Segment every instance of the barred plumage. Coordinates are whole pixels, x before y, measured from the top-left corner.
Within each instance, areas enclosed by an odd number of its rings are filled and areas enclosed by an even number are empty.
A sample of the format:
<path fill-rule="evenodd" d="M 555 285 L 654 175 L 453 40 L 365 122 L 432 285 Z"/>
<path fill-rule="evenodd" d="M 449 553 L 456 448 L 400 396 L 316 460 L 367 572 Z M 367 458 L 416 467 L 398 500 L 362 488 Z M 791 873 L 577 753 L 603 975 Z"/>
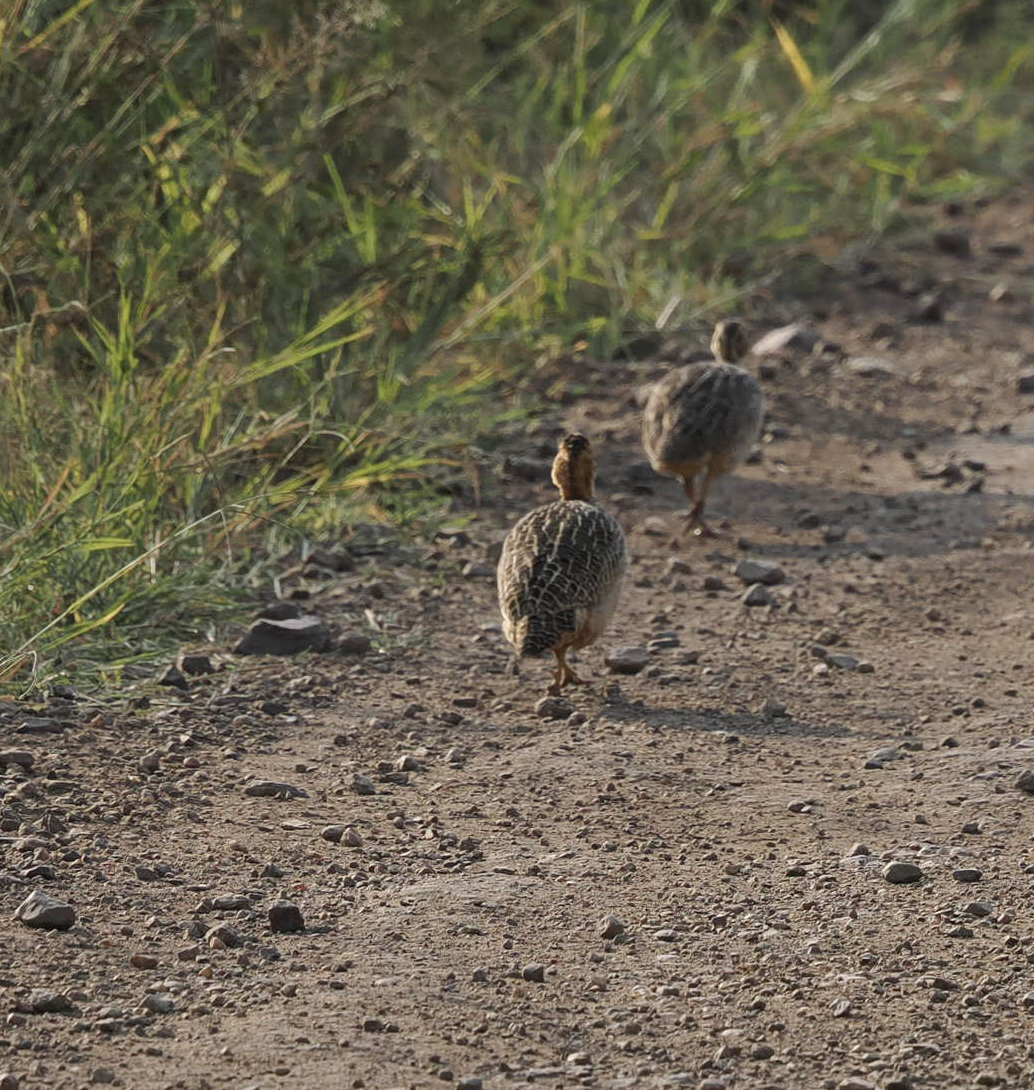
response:
<path fill-rule="evenodd" d="M 764 397 L 760 384 L 750 373 L 734 364 L 747 353 L 746 333 L 738 322 L 718 322 L 711 343 L 715 361 L 692 363 L 672 370 L 653 387 L 644 412 L 642 432 L 643 444 L 654 470 L 682 478 L 691 507 L 686 517 L 689 527 L 704 535 L 712 533 L 701 516 L 711 479 L 729 473 L 748 456 L 760 432 L 764 411 Z M 699 497 L 694 479 L 703 473 Z"/>
<path fill-rule="evenodd" d="M 552 691 L 558 691 L 564 684 L 580 682 L 564 659 L 567 651 L 587 647 L 602 634 L 616 607 L 627 562 L 627 550 L 623 531 L 615 518 L 592 501 L 593 463 L 587 440 L 576 434 L 563 439 L 554 465 L 553 476 L 563 498 L 533 510 L 521 518 L 508 533 L 496 573 L 504 633 L 520 657 L 537 656 L 551 650 L 558 660 Z"/>

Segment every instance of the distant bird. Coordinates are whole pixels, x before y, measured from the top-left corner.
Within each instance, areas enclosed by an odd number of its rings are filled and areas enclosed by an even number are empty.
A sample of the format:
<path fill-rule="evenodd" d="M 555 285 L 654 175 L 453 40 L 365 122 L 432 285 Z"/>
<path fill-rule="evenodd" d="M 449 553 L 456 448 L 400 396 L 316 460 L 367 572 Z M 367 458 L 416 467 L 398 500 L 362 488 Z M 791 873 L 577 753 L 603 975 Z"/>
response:
<path fill-rule="evenodd" d="M 520 658 L 536 657 L 552 650 L 558 664 L 548 691 L 556 696 L 566 684 L 583 684 L 566 661 L 566 653 L 592 644 L 603 633 L 616 608 L 628 560 L 625 537 L 617 520 L 593 501 L 595 466 L 588 439 L 576 432 L 562 438 L 552 469 L 552 479 L 562 498 L 530 511 L 513 526 L 505 540 L 497 571 L 498 594 L 504 633 Z"/>
<path fill-rule="evenodd" d="M 702 515 L 712 478 L 727 474 L 747 458 L 760 433 L 764 411 L 764 396 L 759 382 L 736 363 L 748 353 L 748 340 L 743 326 L 735 320 L 717 322 L 710 345 L 714 361 L 695 362 L 673 369 L 653 386 L 645 407 L 642 426 L 643 445 L 654 470 L 681 478 L 690 504 L 684 528 L 702 536 L 715 536 Z"/>

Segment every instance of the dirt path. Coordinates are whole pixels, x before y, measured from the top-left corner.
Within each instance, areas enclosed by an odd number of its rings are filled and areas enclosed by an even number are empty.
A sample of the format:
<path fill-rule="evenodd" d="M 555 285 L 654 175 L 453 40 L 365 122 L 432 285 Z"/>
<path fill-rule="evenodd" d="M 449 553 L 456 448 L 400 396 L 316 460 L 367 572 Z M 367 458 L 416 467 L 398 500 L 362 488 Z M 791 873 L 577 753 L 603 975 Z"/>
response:
<path fill-rule="evenodd" d="M 384 652 L 246 662 L 119 714 L 62 700 L 34 712 L 0 704 L 0 748 L 29 751 L 31 770 L 9 760 L 0 781 L 0 1066 L 27 1087 L 431 1087 L 450 1082 L 459 1087 L 921 1088 L 1034 1085 L 1034 916 L 1034 798 L 1014 785 L 1034 759 L 1034 396 L 1018 394 L 1019 376 L 1034 369 L 1034 204 L 1029 195 L 925 226 L 913 244 L 852 257 L 810 297 L 756 303 L 748 317 L 757 333 L 797 320 L 839 349 L 756 358 L 770 403 L 763 459 L 715 488 L 712 513 L 730 520 L 722 540 L 668 549 L 682 490 L 649 472 L 639 447 L 635 389 L 661 372 L 658 363 L 562 363 L 541 378 L 561 395 L 557 414 L 486 454 L 467 528 L 416 548 L 354 539 L 355 572 L 323 579 L 312 608 L 348 632 L 378 626 Z M 511 678 L 494 608 L 492 553 L 513 518 L 549 496 L 547 461 L 558 433 L 581 427 L 601 452 L 601 494 L 627 528 L 634 562 L 614 630 L 581 660 L 594 685 L 573 695 L 572 716 L 550 721 L 534 714 L 547 666 Z M 74 905 L 79 916 L 69 931 L 29 930 L 12 913 L 35 888 Z M 785 578 L 767 588 L 770 604 L 748 608 L 734 565 L 745 556 L 777 563 Z M 650 648 L 650 664 L 637 676 L 608 677 L 603 652 L 622 643 Z M 271 934 L 267 909 L 281 899 L 301 908 L 305 931 Z M 307 794 L 290 800 L 244 795 L 255 778 L 289 783 Z M 888 862 L 919 864 L 921 881 L 895 885 L 882 873 Z M 959 240 L 932 230 L 966 231 L 974 253 L 958 257 Z M 357 794 L 355 774 L 369 778 L 375 794 Z"/>

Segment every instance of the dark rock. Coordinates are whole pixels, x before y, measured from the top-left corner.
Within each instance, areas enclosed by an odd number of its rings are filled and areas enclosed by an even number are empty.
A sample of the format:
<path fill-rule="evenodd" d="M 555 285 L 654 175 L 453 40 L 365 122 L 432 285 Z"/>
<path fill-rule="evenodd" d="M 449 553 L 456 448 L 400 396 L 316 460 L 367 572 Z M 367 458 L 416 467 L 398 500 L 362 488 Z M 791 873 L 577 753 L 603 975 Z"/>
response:
<path fill-rule="evenodd" d="M 209 656 L 202 653 L 183 653 L 178 660 L 178 666 L 183 673 L 190 676 L 199 676 L 214 673 L 216 669 Z"/>
<path fill-rule="evenodd" d="M 536 703 L 535 710 L 537 717 L 545 719 L 566 719 L 575 709 L 573 704 L 568 700 L 561 697 L 547 696 L 542 698 Z"/>
<path fill-rule="evenodd" d="M 1030 372 L 1022 375 L 1017 379 L 1017 392 L 1021 394 L 1034 394 L 1034 372 Z"/>
<path fill-rule="evenodd" d="M 30 770 L 35 760 L 34 756 L 29 751 L 10 749 L 8 750 L 0 750 L 0 767 L 5 767 L 11 765 L 18 765 L 26 770 Z"/>
<path fill-rule="evenodd" d="M 368 636 L 361 634 L 350 634 L 341 637 L 337 642 L 337 650 L 342 653 L 351 654 L 364 654 L 368 652 L 372 649 L 372 641 Z"/>
<path fill-rule="evenodd" d="M 298 906 L 288 901 L 279 901 L 274 903 L 269 907 L 268 914 L 270 929 L 274 932 L 286 933 L 303 931 L 305 926 L 302 914 Z"/>
<path fill-rule="evenodd" d="M 332 646 L 329 629 L 322 619 L 313 615 L 306 615 L 293 618 L 278 619 L 260 618 L 253 623 L 248 632 L 233 649 L 236 654 L 262 654 L 293 655 L 307 650 L 326 651 Z"/>
<path fill-rule="evenodd" d="M 189 686 L 185 675 L 174 665 L 168 667 L 165 671 L 158 679 L 158 684 L 169 687 L 173 687 L 183 690 L 187 690 Z"/>
<path fill-rule="evenodd" d="M 16 909 L 15 916 L 28 926 L 42 929 L 65 930 L 75 925 L 76 913 L 73 907 L 47 894 L 37 890 L 32 893 Z"/>
<path fill-rule="evenodd" d="M 960 258 L 968 258 L 972 256 L 972 247 L 969 233 L 963 230 L 939 230 L 934 233 L 933 240 L 935 247 L 942 252 Z"/>
<path fill-rule="evenodd" d="M 259 780 L 250 783 L 244 787 L 244 794 L 253 797 L 298 798 L 307 798 L 309 794 L 305 790 L 283 782 Z"/>

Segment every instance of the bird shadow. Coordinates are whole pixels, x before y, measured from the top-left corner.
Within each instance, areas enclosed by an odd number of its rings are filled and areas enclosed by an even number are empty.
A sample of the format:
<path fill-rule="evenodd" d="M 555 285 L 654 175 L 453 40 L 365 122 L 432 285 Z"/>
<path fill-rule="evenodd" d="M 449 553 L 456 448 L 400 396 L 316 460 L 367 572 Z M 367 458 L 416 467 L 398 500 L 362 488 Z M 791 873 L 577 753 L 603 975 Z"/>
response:
<path fill-rule="evenodd" d="M 786 714 L 775 716 L 757 715 L 745 712 L 731 712 L 714 707 L 694 708 L 656 706 L 637 700 L 625 701 L 612 701 L 603 705 L 598 714 L 599 719 L 617 724 L 633 723 L 663 732 L 700 732 L 759 737 L 784 736 L 838 738 L 852 736 L 856 733 L 841 726 L 832 726 L 807 722 Z"/>

